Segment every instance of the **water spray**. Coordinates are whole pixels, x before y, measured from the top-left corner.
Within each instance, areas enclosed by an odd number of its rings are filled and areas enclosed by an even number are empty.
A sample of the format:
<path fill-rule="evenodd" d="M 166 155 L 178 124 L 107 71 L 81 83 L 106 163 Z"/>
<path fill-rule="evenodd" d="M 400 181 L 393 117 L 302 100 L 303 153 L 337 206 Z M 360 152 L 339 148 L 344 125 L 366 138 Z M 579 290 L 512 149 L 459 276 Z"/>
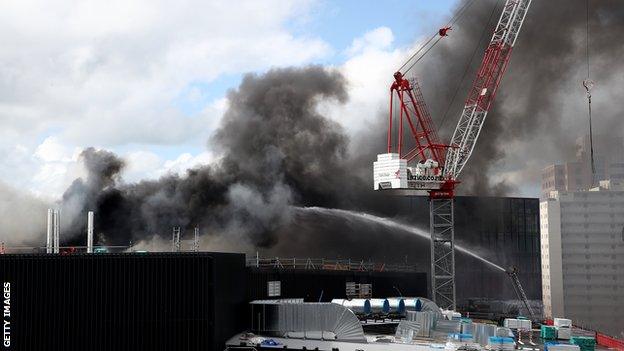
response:
<path fill-rule="evenodd" d="M 330 215 L 356 218 L 383 225 L 392 228 L 404 231 L 413 234 L 430 241 L 430 233 L 427 231 L 417 227 L 395 221 L 391 219 L 377 216 L 362 212 L 339 209 L 335 209 L 318 207 L 295 207 L 296 211 L 313 212 L 325 215 Z M 456 244 L 455 247 L 458 251 L 473 257 L 494 268 L 503 272 L 507 271 L 506 269 L 482 257 L 476 253 L 461 246 Z"/>

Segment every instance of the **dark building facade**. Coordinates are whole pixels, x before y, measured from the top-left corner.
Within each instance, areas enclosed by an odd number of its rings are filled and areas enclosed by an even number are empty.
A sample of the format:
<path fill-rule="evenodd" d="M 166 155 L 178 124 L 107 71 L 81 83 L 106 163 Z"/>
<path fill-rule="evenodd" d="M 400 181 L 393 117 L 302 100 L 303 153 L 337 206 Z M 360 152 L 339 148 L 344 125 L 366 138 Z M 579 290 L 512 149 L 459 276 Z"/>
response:
<path fill-rule="evenodd" d="M 541 279 L 539 217 L 539 198 L 487 197 L 460 196 L 455 199 L 455 239 L 457 245 L 461 245 L 496 264 L 505 268 L 513 266 L 518 267 L 520 280 L 529 300 L 541 300 Z M 456 253 L 456 290 L 458 302 L 462 303 L 473 298 L 482 298 L 502 300 L 512 300 L 516 299 L 510 280 L 506 274 L 487 265 L 477 259 L 461 253 Z M 397 196 L 395 200 L 401 203 L 397 215 L 418 224 L 425 229 L 429 227 L 429 206 L 427 197 Z M 430 256 L 426 253 L 417 264 L 426 264 Z"/>
<path fill-rule="evenodd" d="M 241 317 L 247 309 L 245 256 L 241 254 L 207 253 L 151 253 L 127 254 L 26 255 L 0 255 L 0 279 L 3 283 L 3 314 L 5 329 L 3 350 L 185 350 L 223 350 L 225 340 L 244 329 L 247 321 Z"/>

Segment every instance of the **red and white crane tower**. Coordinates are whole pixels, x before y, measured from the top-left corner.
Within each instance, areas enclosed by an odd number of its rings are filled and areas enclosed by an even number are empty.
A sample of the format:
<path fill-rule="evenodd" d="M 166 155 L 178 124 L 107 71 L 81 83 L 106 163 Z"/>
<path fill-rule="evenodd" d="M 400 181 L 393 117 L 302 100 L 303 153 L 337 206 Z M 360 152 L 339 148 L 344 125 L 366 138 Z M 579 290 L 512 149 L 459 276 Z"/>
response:
<path fill-rule="evenodd" d="M 492 105 L 499 85 L 508 65 L 511 53 L 532 0 L 506 0 L 502 12 L 473 83 L 451 140 L 448 144 L 441 143 L 418 84 L 415 78 L 407 79 L 407 73 L 422 56 L 418 57 L 419 52 L 425 48 L 425 54 L 451 30 L 450 26 L 444 27 L 436 34 L 437 40 L 433 41 L 433 37 L 396 72 L 390 90 L 390 105 L 387 152 L 379 155 L 374 163 L 374 190 L 398 189 L 409 190 L 411 194 L 428 195 L 430 200 L 431 268 L 432 299 L 442 308 L 455 310 L 454 227 L 453 200 L 455 187 L 459 184 L 458 177 L 471 156 L 488 112 Z M 404 148 L 404 130 L 405 124 L 411 137 L 409 149 Z"/>

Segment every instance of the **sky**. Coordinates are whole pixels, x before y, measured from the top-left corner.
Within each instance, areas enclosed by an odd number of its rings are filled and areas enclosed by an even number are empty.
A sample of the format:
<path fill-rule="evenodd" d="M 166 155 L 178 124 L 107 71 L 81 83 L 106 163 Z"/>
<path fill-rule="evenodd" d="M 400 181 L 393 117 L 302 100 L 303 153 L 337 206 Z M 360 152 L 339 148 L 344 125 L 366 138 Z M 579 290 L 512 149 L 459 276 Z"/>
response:
<path fill-rule="evenodd" d="M 169 1 L 35 1 L 3 2 L 0 8 L 0 104 L 0 184 L 48 199 L 57 199 L 74 179 L 85 173 L 77 157 L 88 146 L 110 150 L 124 157 L 128 164 L 122 178 L 128 182 L 158 177 L 171 172 L 183 174 L 187 168 L 212 161 L 216 157 L 206 143 L 228 105 L 227 91 L 237 87 L 244 74 L 264 72 L 275 67 L 321 64 L 339 69 L 349 81 L 350 102 L 341 106 L 325 106 L 326 113 L 341 123 L 349 133 L 356 133 L 362 126 L 361 120 L 369 119 L 386 104 L 387 88 L 391 74 L 409 54 L 417 42 L 445 23 L 456 4 L 456 0 L 372 1 L 329 1 L 325 0 L 287 1 L 272 0 L 260 1 L 180 1 L 173 7 Z"/>

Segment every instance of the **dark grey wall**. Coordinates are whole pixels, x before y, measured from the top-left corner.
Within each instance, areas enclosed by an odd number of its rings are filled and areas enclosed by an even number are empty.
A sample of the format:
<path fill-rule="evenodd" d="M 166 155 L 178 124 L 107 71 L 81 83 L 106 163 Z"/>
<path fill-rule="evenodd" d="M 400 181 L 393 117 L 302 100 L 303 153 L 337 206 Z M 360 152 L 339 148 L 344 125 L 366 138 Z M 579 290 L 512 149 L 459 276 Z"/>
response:
<path fill-rule="evenodd" d="M 246 308 L 245 293 L 245 257 L 240 254 L 206 253 L 146 253 L 142 254 L 11 255 L 0 255 L 0 281 L 10 283 L 10 306 L 11 346 L 8 350 L 222 350 L 225 340 L 243 329 L 240 313 Z"/>
<path fill-rule="evenodd" d="M 455 201 L 455 234 L 456 242 L 478 253 L 489 260 L 503 267 L 516 266 L 520 269 L 519 278 L 529 299 L 541 300 L 541 275 L 539 221 L 539 200 L 534 198 L 482 197 L 459 196 Z M 457 298 L 462 301 L 472 297 L 500 299 L 515 299 L 516 297 L 507 275 L 490 267 L 476 259 L 457 252 L 456 259 Z M 424 228 L 429 226 L 429 206 L 427 197 L 396 196 L 394 200 L 400 204 L 396 213 L 388 213 L 388 215 L 401 217 Z M 413 251 L 420 252 L 418 264 L 427 267 L 429 256 L 428 248 L 422 248 L 429 243 L 420 243 Z"/>

